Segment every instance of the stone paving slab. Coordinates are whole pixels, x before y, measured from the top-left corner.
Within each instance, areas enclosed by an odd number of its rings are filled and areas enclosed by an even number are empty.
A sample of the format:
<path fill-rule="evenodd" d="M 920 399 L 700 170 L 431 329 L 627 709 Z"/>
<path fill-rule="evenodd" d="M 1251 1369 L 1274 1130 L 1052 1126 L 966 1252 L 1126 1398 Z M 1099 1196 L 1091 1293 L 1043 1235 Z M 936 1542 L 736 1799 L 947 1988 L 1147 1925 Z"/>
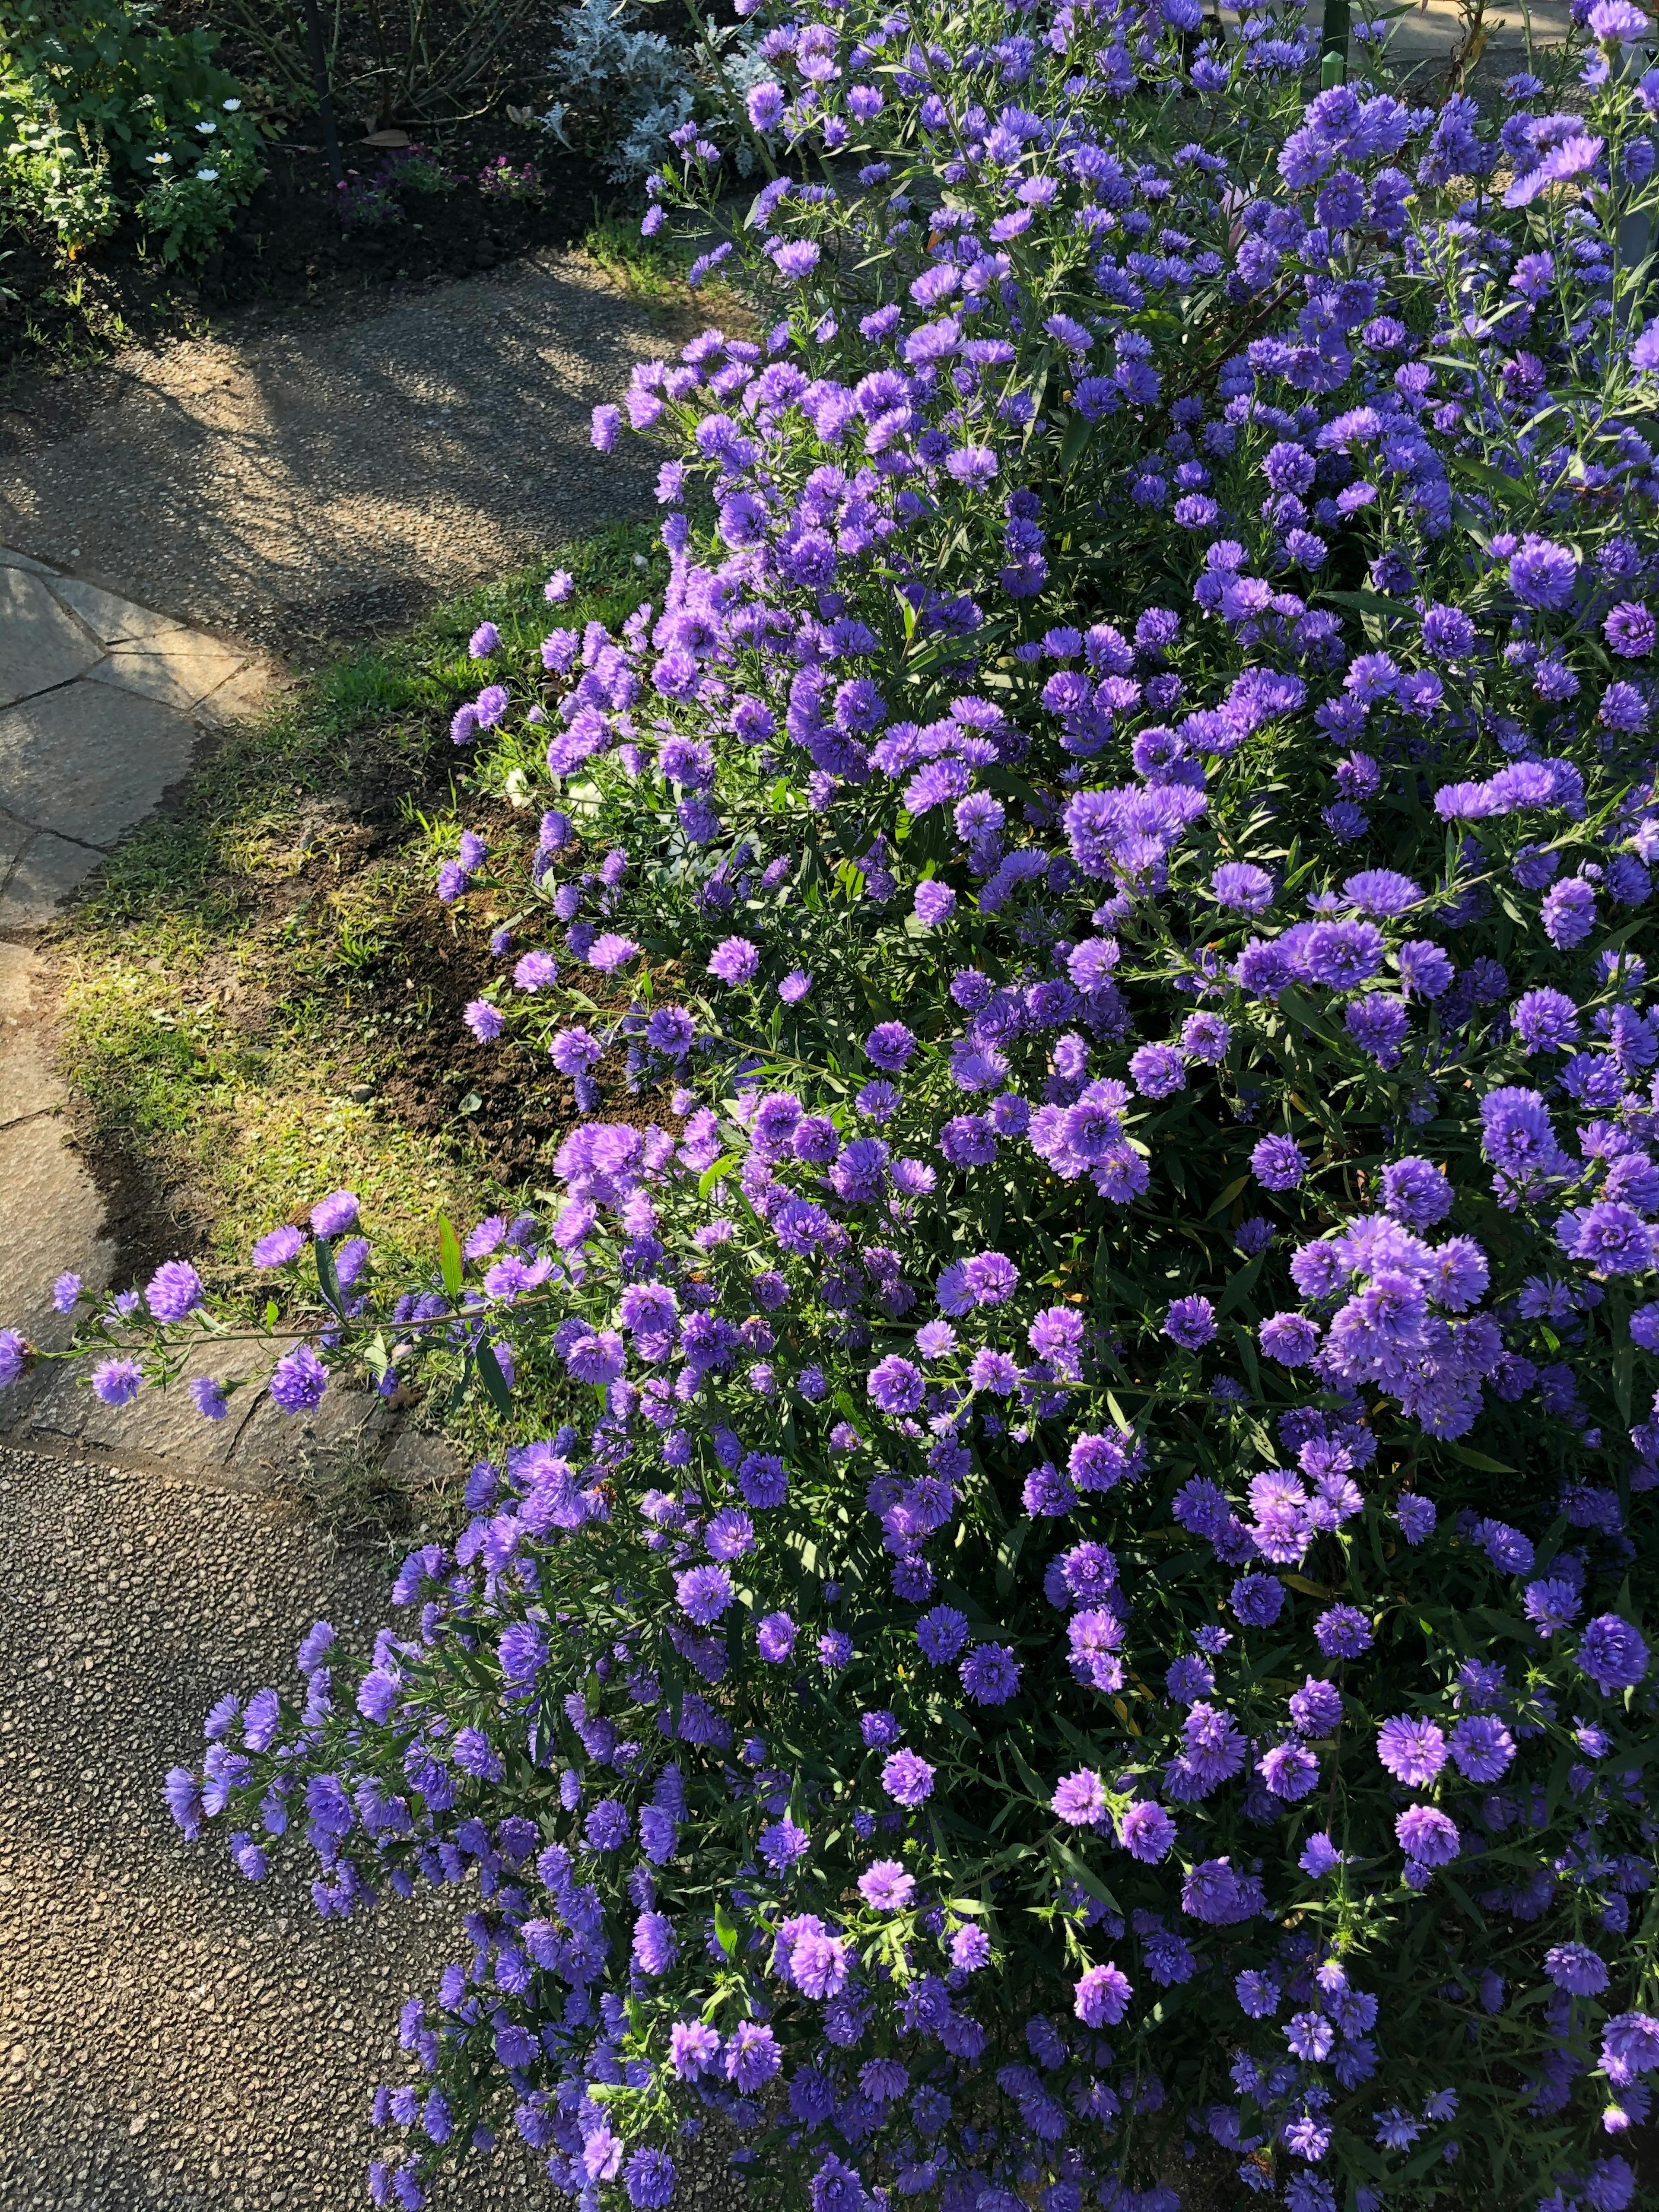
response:
<path fill-rule="evenodd" d="M 71 682 L 92 667 L 101 656 L 101 648 L 91 633 L 52 592 L 49 578 L 13 568 L 0 568 L 0 707 Z"/>
<path fill-rule="evenodd" d="M 81 884 L 123 834 L 149 814 L 186 770 L 206 729 L 251 712 L 280 675 L 274 663 L 246 645 L 227 641 L 15 551 L 0 547 L 0 938 L 27 937 L 45 929 L 59 902 Z"/>
<path fill-rule="evenodd" d="M 8 811 L 33 827 L 88 848 L 90 867 L 132 825 L 151 811 L 168 787 L 182 778 L 196 750 L 199 732 L 186 716 L 152 698 L 88 679 L 43 692 L 0 712 L 0 787 Z M 0 919 L 10 920 L 0 903 Z"/>

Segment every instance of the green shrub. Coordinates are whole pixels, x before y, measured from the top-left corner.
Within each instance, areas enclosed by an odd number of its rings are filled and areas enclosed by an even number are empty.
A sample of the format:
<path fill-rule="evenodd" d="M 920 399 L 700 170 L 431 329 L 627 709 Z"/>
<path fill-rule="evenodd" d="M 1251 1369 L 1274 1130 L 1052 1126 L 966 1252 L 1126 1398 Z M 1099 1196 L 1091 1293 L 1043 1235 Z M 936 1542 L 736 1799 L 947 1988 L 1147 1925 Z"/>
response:
<path fill-rule="evenodd" d="M 0 176 L 20 210 L 53 229 L 71 257 L 113 231 L 125 214 L 135 211 L 168 261 L 199 257 L 212 249 L 263 176 L 257 126 L 245 110 L 238 82 L 213 61 L 214 33 L 159 27 L 151 0 L 0 0 Z"/>

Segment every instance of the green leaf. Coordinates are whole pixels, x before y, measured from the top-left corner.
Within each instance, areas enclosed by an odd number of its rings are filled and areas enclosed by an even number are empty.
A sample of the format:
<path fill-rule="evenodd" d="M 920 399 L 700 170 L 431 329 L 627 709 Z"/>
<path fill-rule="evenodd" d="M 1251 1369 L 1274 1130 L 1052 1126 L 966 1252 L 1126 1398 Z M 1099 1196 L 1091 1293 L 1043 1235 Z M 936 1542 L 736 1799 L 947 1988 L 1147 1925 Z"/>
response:
<path fill-rule="evenodd" d="M 314 1236 L 313 1242 L 318 1279 L 323 1297 L 335 1314 L 343 1319 L 343 1298 L 331 1247 L 326 1239 Z"/>
<path fill-rule="evenodd" d="M 447 1218 L 441 1215 L 439 1219 L 440 1261 L 441 1279 L 447 1294 L 453 1300 L 459 1296 L 463 1282 L 464 1263 L 459 1236 Z"/>
<path fill-rule="evenodd" d="M 1526 489 L 1522 482 L 1485 462 L 1467 455 L 1450 456 L 1450 465 L 1456 473 L 1468 479 L 1494 497 L 1506 502 L 1511 501 Z"/>
<path fill-rule="evenodd" d="M 264 1316 L 265 1329 L 271 1330 L 276 1327 L 280 1316 L 280 1310 L 277 1302 L 273 1298 L 268 1298 L 265 1304 Z"/>
<path fill-rule="evenodd" d="M 1463 1464 L 1482 1472 L 1509 1474 L 1517 1474 L 1519 1470 L 1468 1448 L 1454 1443 L 1445 1443 L 1441 1447 Z"/>
<path fill-rule="evenodd" d="M 1058 463 L 1059 471 L 1062 475 L 1069 472 L 1086 447 L 1093 426 L 1082 413 L 1073 412 L 1066 426 L 1060 445 Z"/>
<path fill-rule="evenodd" d="M 1025 1517 L 1006 1534 L 998 1548 L 996 1560 L 996 1583 L 999 1596 L 1006 1598 L 1012 1589 L 1016 1567 L 1027 1533 L 1034 1524 L 1029 1517 Z"/>
<path fill-rule="evenodd" d="M 1218 1318 L 1224 1316 L 1249 1295 L 1261 1272 L 1265 1255 L 1259 1253 L 1231 1277 L 1216 1310 Z"/>
<path fill-rule="evenodd" d="M 1251 1177 L 1247 1170 L 1226 1186 L 1208 1210 L 1206 1218 L 1210 1219 L 1223 1212 L 1237 1200 L 1249 1184 Z"/>
<path fill-rule="evenodd" d="M 722 1950 L 729 1959 L 734 1956 L 739 1933 L 738 1928 L 726 1912 L 723 1903 L 716 1901 L 714 1919 L 715 1935 Z"/>
<path fill-rule="evenodd" d="M 1358 612 L 1377 615 L 1398 621 L 1407 611 L 1398 602 L 1382 595 L 1362 589 L 1351 591 L 1328 589 L 1319 596 L 1339 605 L 1349 607 Z"/>
<path fill-rule="evenodd" d="M 699 1179 L 699 1199 L 706 1199 L 716 1184 L 724 1180 L 742 1164 L 740 1157 L 736 1155 L 724 1155 L 702 1173 Z"/>
<path fill-rule="evenodd" d="M 1121 1914 L 1121 1909 L 1111 1891 L 1069 1847 L 1057 1838 L 1051 1838 L 1051 1848 L 1066 1871 L 1085 1892 L 1114 1912 Z"/>
<path fill-rule="evenodd" d="M 1024 1756 L 1017 1743 L 1009 1736 L 1005 1741 L 1023 1783 L 1038 1803 L 1047 1807 L 1048 1801 L 1048 1793 Z"/>
<path fill-rule="evenodd" d="M 500 1413 L 506 1417 L 511 1411 L 511 1392 L 493 1347 L 487 1340 L 480 1340 L 476 1350 L 476 1364 L 487 1395 Z"/>

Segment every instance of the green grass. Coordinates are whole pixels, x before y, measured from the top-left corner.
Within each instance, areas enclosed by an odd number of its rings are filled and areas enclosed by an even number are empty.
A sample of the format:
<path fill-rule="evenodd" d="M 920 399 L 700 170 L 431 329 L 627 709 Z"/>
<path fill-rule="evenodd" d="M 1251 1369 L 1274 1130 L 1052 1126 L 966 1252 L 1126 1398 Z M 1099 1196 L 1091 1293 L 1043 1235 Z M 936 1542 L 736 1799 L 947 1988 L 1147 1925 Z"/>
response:
<path fill-rule="evenodd" d="M 596 210 L 594 222 L 581 241 L 582 250 L 618 284 L 638 298 L 656 303 L 684 303 L 688 296 L 686 278 L 693 254 L 677 240 L 641 237 L 637 219 Z"/>
<path fill-rule="evenodd" d="M 117 849 L 58 936 L 64 976 L 64 1059 L 92 1143 L 118 1153 L 199 1224 L 205 1257 L 240 1266 L 252 1237 L 341 1182 L 356 1188 L 380 1239 L 406 1252 L 432 1250 L 435 1212 L 474 1215 L 493 1195 L 466 1147 L 399 1123 L 356 1092 L 374 1085 L 378 1038 L 424 1017 L 419 992 L 390 1004 L 383 958 L 430 889 L 434 851 L 452 843 L 464 800 L 453 779 L 465 768 L 447 741 L 449 715 L 483 681 L 466 641 L 486 616 L 498 624 L 514 669 L 524 668 L 551 622 L 617 621 L 634 603 L 651 544 L 645 528 L 622 526 L 559 549 L 550 561 L 447 605 L 402 636 L 337 659 L 255 725 L 230 733 L 191 777 L 173 811 L 143 824 Z M 354 847 L 355 814 L 367 799 L 378 799 L 381 845 L 371 856 Z M 554 618 L 541 593 L 550 565 L 571 569 L 579 590 Z"/>

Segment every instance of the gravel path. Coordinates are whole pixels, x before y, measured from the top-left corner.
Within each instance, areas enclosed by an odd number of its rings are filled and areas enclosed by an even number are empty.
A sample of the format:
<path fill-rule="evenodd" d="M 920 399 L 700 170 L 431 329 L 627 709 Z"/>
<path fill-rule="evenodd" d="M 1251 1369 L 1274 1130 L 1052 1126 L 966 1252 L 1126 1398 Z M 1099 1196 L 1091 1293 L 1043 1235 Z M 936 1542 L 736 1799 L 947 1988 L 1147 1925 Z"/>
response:
<path fill-rule="evenodd" d="M 409 618 L 438 599 L 535 558 L 566 538 L 605 521 L 651 513 L 653 465 L 641 449 L 603 460 L 587 442 L 592 405 L 617 396 L 633 361 L 682 342 L 695 324 L 623 295 L 579 253 L 559 253 L 422 294 L 346 326 L 319 316 L 129 356 L 64 379 L 19 386 L 0 400 L 0 542 L 205 629 L 258 642 L 299 663 Z"/>
<path fill-rule="evenodd" d="M 0 2204 L 19 2212 L 240 2212 L 362 2205 L 372 2083 L 406 2078 L 395 2024 L 404 1996 L 433 1986 L 434 1964 L 465 1953 L 458 1905 L 396 1905 L 359 1923 L 320 1922 L 299 1881 L 278 1875 L 256 1889 L 229 1874 L 221 1845 L 185 1846 L 160 1799 L 161 1773 L 200 1747 L 202 1714 L 222 1691 L 290 1682 L 296 1638 L 320 1614 L 361 1650 L 386 1615 L 383 1581 L 270 1503 L 0 1448 L 0 1557 L 8 1560 L 6 1603 L 0 1610 Z M 442 2195 L 445 2212 L 496 2212 L 557 2201 L 517 2138 Z"/>

